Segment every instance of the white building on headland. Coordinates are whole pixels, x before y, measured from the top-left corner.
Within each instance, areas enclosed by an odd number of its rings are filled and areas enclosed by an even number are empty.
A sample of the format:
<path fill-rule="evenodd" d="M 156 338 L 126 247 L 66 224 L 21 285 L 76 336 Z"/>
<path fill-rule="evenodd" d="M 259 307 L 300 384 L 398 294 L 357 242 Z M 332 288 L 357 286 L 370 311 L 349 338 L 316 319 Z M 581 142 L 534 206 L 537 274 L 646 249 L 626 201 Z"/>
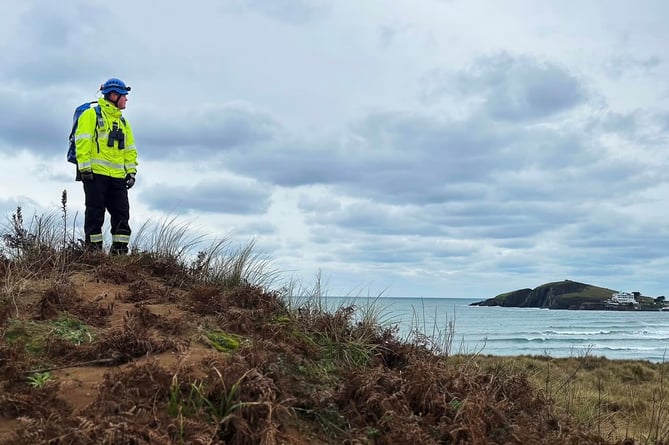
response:
<path fill-rule="evenodd" d="M 612 295 L 611 299 L 607 300 L 607 303 L 613 305 L 638 305 L 639 303 L 635 298 L 634 294 L 630 292 L 617 292 Z"/>

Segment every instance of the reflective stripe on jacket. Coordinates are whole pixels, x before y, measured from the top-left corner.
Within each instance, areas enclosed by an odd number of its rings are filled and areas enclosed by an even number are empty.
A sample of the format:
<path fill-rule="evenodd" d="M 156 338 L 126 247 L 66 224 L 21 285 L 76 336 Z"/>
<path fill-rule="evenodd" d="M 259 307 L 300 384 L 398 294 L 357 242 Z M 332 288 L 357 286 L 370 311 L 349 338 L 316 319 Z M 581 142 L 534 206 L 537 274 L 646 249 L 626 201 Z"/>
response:
<path fill-rule="evenodd" d="M 138 163 L 133 133 L 129 123 L 121 120 L 121 111 L 114 105 L 103 98 L 99 98 L 98 103 L 101 109 L 103 121 L 102 127 L 98 126 L 97 117 L 94 108 L 86 109 L 79 117 L 75 138 L 77 163 L 80 171 L 91 171 L 96 174 L 117 178 L 125 178 L 127 173 L 136 173 Z M 125 149 L 118 149 L 118 141 L 114 141 L 112 148 L 107 146 L 109 135 L 115 122 L 124 135 Z"/>

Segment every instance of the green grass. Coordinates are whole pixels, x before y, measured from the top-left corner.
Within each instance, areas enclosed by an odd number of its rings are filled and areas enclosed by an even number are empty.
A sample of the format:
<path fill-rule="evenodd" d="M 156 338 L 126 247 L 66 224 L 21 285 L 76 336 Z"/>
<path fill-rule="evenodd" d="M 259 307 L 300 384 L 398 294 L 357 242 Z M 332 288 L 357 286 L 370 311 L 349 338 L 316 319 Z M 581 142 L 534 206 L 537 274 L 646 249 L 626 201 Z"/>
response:
<path fill-rule="evenodd" d="M 50 372 L 43 372 L 39 373 L 35 373 L 28 376 L 27 380 L 29 385 L 34 388 L 41 388 L 47 384 L 48 382 L 52 380 L 52 376 Z"/>
<path fill-rule="evenodd" d="M 205 335 L 208 341 L 207 343 L 215 349 L 221 352 L 233 352 L 239 349 L 240 345 L 240 339 L 238 336 L 225 333 L 221 331 L 208 331 Z"/>
<path fill-rule="evenodd" d="M 7 343 L 11 344 L 22 343 L 27 351 L 36 355 L 44 352 L 49 336 L 55 336 L 61 338 L 75 345 L 92 342 L 93 337 L 88 326 L 75 318 L 67 316 L 62 316 L 57 319 L 48 321 L 26 321 L 15 319 L 10 319 L 4 333 L 4 338 Z"/>
<path fill-rule="evenodd" d="M 84 343 L 89 343 L 93 340 L 93 336 L 90 331 L 89 327 L 81 321 L 75 318 L 64 315 L 52 322 L 53 328 L 51 332 L 56 336 L 68 341 L 75 345 L 80 345 Z"/>
<path fill-rule="evenodd" d="M 14 319 L 10 319 L 4 333 L 4 339 L 9 345 L 18 344 L 23 344 L 26 351 L 33 354 L 38 354 L 44 351 L 46 340 L 51 327 L 44 323 L 40 323 L 31 321 L 22 321 Z"/>

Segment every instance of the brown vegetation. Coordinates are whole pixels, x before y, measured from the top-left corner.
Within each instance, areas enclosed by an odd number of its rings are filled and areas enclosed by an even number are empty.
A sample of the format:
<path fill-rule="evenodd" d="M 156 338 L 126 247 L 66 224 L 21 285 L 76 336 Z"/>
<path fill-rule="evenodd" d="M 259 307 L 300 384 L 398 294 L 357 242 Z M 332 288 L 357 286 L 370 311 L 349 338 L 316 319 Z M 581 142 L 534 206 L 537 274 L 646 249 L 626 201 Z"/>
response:
<path fill-rule="evenodd" d="M 478 362 L 483 357 L 452 357 L 436 354 L 423 345 L 399 340 L 392 329 L 365 318 L 359 319 L 353 306 L 329 312 L 308 301 L 296 308 L 287 303 L 284 295 L 248 281 L 242 276 L 207 279 L 207 273 L 174 257 L 145 252 L 122 257 L 88 254 L 75 248 L 41 251 L 38 255 L 22 246 L 21 254 L 0 261 L 0 444 L 228 444 L 232 445 L 313 444 L 482 444 L 634 444 L 633 440 L 607 433 L 556 403 L 557 388 L 540 388 L 536 368 Z M 662 445 L 667 435 L 648 444 Z"/>

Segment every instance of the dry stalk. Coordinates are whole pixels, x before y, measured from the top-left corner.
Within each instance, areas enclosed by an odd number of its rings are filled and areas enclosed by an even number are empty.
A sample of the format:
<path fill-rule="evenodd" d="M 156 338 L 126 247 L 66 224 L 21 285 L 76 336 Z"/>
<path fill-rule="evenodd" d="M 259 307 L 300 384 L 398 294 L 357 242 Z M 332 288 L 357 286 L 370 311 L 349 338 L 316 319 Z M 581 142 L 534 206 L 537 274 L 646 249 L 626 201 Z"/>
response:
<path fill-rule="evenodd" d="M 2 287 L 0 293 L 0 297 L 7 298 L 11 301 L 15 311 L 15 318 L 19 318 L 20 314 L 19 307 L 17 299 L 28 286 L 35 277 L 35 274 L 26 269 L 16 271 L 16 266 L 11 265 L 6 268 L 5 275 L 2 282 Z"/>

